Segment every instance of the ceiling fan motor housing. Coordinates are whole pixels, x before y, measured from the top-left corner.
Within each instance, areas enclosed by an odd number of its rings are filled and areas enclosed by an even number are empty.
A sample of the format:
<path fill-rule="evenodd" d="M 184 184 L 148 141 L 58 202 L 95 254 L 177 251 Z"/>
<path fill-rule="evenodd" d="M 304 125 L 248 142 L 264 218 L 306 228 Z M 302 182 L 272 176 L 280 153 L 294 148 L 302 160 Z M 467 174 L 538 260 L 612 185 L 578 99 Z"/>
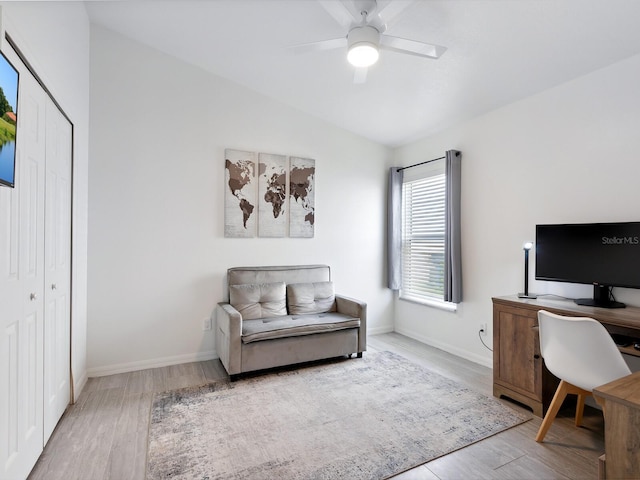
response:
<path fill-rule="evenodd" d="M 372 26 L 368 25 L 354 27 L 349 32 L 347 37 L 348 41 L 348 48 L 350 49 L 359 44 L 369 44 L 377 48 L 379 47 L 380 34 L 378 30 Z"/>

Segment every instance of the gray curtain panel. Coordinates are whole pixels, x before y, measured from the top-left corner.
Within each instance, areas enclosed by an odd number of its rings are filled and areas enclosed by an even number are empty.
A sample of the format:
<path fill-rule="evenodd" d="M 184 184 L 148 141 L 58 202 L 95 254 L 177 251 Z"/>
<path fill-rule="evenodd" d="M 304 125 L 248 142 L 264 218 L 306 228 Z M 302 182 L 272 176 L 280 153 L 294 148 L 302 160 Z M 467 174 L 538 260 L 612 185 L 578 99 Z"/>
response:
<path fill-rule="evenodd" d="M 388 218 L 387 237 L 388 286 L 392 290 L 400 290 L 402 282 L 402 195 L 403 171 L 398 171 L 398 167 L 391 167 L 389 173 L 387 214 Z"/>
<path fill-rule="evenodd" d="M 458 303 L 462 302 L 462 276 L 461 253 L 461 152 L 449 149 L 446 153 L 446 164 L 445 171 L 446 175 L 445 222 L 445 290 L 444 301 Z"/>

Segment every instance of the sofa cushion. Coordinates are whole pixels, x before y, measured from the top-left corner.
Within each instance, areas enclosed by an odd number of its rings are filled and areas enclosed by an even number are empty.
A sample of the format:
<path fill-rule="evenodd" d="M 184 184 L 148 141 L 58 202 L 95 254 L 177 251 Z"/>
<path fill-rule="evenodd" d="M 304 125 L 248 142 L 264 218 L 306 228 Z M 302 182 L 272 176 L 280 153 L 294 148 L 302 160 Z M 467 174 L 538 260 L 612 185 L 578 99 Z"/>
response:
<path fill-rule="evenodd" d="M 329 312 L 316 314 L 279 316 L 274 318 L 266 318 L 243 321 L 242 326 L 242 342 L 246 344 L 257 341 L 314 334 L 334 331 L 352 328 L 358 328 L 360 325 L 360 319 L 339 313 Z"/>
<path fill-rule="evenodd" d="M 277 283 L 233 285 L 229 285 L 230 303 L 242 316 L 243 320 L 247 320 L 286 315 L 286 287 L 284 282 L 275 282 Z"/>
<path fill-rule="evenodd" d="M 292 315 L 311 314 L 335 311 L 335 296 L 333 282 L 329 281 L 324 282 L 306 283 L 287 284 L 287 299 L 288 313 Z"/>

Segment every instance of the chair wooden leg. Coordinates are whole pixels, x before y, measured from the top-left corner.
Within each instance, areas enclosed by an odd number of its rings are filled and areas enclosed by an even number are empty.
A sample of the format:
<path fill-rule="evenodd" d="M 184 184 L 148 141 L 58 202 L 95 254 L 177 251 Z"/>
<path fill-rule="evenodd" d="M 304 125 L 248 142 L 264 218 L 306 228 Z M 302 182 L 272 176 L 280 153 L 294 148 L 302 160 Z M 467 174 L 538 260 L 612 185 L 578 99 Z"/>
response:
<path fill-rule="evenodd" d="M 576 408 L 576 413 L 575 420 L 576 426 L 580 426 L 582 421 L 585 400 L 586 396 L 592 395 L 592 392 L 582 389 L 563 380 L 562 379 L 556 391 L 536 437 L 536 442 L 542 442 L 547 432 L 550 428 L 567 394 L 574 394 L 578 396 L 578 400 Z"/>
<path fill-rule="evenodd" d="M 582 423 L 583 414 L 584 410 L 585 398 L 586 395 L 582 393 L 579 393 L 577 397 L 576 413 L 575 418 L 575 425 L 576 427 L 580 427 Z"/>
<path fill-rule="evenodd" d="M 580 428 L 582 422 L 585 400 L 587 397 L 592 396 L 592 392 L 580 388 L 570 384 L 570 389 L 568 393 L 575 394 L 577 395 L 577 402 L 575 420 L 575 425 Z"/>
<path fill-rule="evenodd" d="M 542 442 L 546 434 L 550 428 L 565 398 L 568 393 L 570 384 L 569 384 L 562 379 L 549 406 L 549 408 L 545 416 L 535 439 L 538 442 Z"/>

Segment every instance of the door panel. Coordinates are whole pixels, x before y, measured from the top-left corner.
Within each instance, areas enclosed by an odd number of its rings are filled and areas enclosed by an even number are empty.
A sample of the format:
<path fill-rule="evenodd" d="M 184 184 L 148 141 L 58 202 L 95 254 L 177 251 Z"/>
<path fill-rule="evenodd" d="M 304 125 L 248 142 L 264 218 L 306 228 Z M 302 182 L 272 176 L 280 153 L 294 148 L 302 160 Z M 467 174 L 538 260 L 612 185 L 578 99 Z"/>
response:
<path fill-rule="evenodd" d="M 22 292 L 18 269 L 19 261 L 19 193 L 14 189 L 0 187 L 0 366 L 0 414 L 0 478 L 4 478 L 4 474 L 14 463 L 19 451 L 18 407 L 20 398 L 19 369 L 20 338 L 19 331 L 22 312 Z"/>
<path fill-rule="evenodd" d="M 46 198 L 47 212 L 45 220 L 45 252 L 46 266 L 44 286 L 44 298 L 47 314 L 44 329 L 44 352 L 45 356 L 44 373 L 45 405 L 44 412 L 44 440 L 45 444 L 70 401 L 70 236 L 71 228 L 70 221 L 71 199 L 70 195 L 71 177 L 71 125 L 51 100 L 48 98 L 46 129 Z"/>
<path fill-rule="evenodd" d="M 20 192 L 21 211 L 20 218 L 20 261 L 19 274 L 22 285 L 22 297 L 23 307 L 20 344 L 21 352 L 19 356 L 21 377 L 18 381 L 23 383 L 20 389 L 19 414 L 21 421 L 19 428 L 22 438 L 21 460 L 25 460 L 33 456 L 37 459 L 42 449 L 43 419 L 43 387 L 42 383 L 43 367 L 43 320 L 44 240 L 43 235 L 44 215 L 45 133 L 45 115 L 46 95 L 31 75 L 20 74 L 20 91 L 24 94 L 19 108 L 24 108 L 29 115 L 23 115 L 23 130 L 18 129 L 17 145 L 22 145 L 23 159 L 21 185 L 16 185 Z M 22 468 L 28 468 L 30 464 L 24 464 Z"/>

